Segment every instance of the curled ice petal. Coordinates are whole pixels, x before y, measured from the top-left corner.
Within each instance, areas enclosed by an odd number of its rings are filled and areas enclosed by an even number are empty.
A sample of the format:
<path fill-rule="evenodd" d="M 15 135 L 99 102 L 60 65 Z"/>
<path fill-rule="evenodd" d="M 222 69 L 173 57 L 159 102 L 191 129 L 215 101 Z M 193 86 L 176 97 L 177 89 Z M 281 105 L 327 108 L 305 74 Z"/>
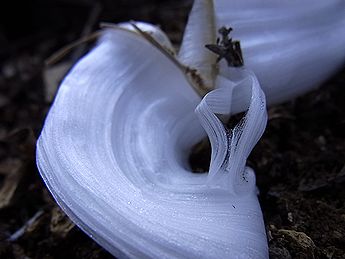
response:
<path fill-rule="evenodd" d="M 108 31 L 95 49 L 78 62 L 63 82 L 47 118 L 37 145 L 37 165 L 44 180 L 54 197 L 67 214 L 89 235 L 116 256 L 134 258 L 268 258 L 268 251 L 264 225 L 260 208 L 254 188 L 255 179 L 250 169 L 243 168 L 248 153 L 261 133 L 261 124 L 255 121 L 253 107 L 258 107 L 255 96 L 260 94 L 260 88 L 255 79 L 248 77 L 242 87 L 249 87 L 250 96 L 246 102 L 249 107 L 245 123 L 236 130 L 223 151 L 224 143 L 219 143 L 219 153 L 229 174 L 235 179 L 245 170 L 251 177 L 250 185 L 245 185 L 246 192 L 239 192 L 233 179 L 229 179 L 225 189 L 209 183 L 207 174 L 195 174 L 191 172 L 187 161 L 190 148 L 206 135 L 194 111 L 201 99 L 190 86 L 183 72 L 164 54 L 139 35 L 129 31 L 119 29 Z M 212 123 L 217 119 L 213 112 L 228 113 L 231 107 L 231 95 L 219 95 L 219 91 L 232 92 L 225 89 L 238 86 L 220 77 L 219 89 L 209 94 L 197 110 L 204 126 L 207 121 Z M 237 166 L 232 169 L 230 157 L 223 157 L 221 152 L 228 154 L 228 146 Z M 205 127 L 212 142 L 218 137 Z M 252 123 L 259 131 L 245 131 Z M 204 104 L 209 105 L 211 113 L 203 113 Z M 258 116 L 258 120 L 265 124 L 265 116 Z M 259 113 L 266 114 L 261 106 Z M 211 169 L 217 161 L 213 159 Z"/>
<path fill-rule="evenodd" d="M 184 66 L 159 47 L 172 48 L 165 34 L 150 25 L 135 23 L 140 30 L 150 34 L 159 46 L 154 47 L 131 27 L 109 31 L 103 36 L 98 46 L 77 64 L 63 82 L 47 118 L 37 145 L 37 164 L 43 178 L 54 197 L 67 214 L 88 234 L 113 254 L 120 257 L 142 258 L 268 258 L 268 252 L 264 224 L 255 191 L 255 176 L 252 169 L 245 165 L 248 155 L 262 134 L 266 124 L 265 97 L 260 87 L 261 83 L 270 103 L 282 101 L 298 95 L 318 84 L 344 62 L 344 1 L 303 1 L 311 4 L 303 6 L 300 1 L 269 1 L 264 3 L 258 0 L 236 1 L 214 0 L 197 0 L 192 11 L 179 57 Z M 258 75 L 258 80 L 249 70 L 228 68 L 225 63 L 215 66 L 215 57 L 204 48 L 205 44 L 214 43 L 216 29 L 221 26 L 234 26 L 234 38 L 241 40 L 245 64 Z M 206 136 L 205 130 L 209 137 L 213 148 L 209 174 L 194 174 L 190 170 L 187 158 L 191 147 Z M 226 130 L 217 114 L 230 115 L 247 109 L 245 117 L 232 131 Z M 185 72 L 208 91 L 216 87 L 201 100 L 188 82 Z"/>
<path fill-rule="evenodd" d="M 215 78 L 217 73 L 216 64 L 216 56 L 205 48 L 205 44 L 215 43 L 216 39 L 215 15 L 214 11 L 213 0 L 196 0 L 188 18 L 188 22 L 185 30 L 182 44 L 178 56 L 180 62 L 192 68 L 197 70 L 203 81 L 201 85 L 203 94 L 215 88 Z"/>
<path fill-rule="evenodd" d="M 228 189 L 235 193 L 244 192 L 250 192 L 250 188 L 254 188 L 255 184 L 255 177 L 251 171 L 245 166 L 246 161 L 251 151 L 262 135 L 265 129 L 267 121 L 266 103 L 265 96 L 254 74 L 244 69 L 237 69 L 233 73 L 241 73 L 243 80 L 236 83 L 220 76 L 218 77 L 217 82 L 218 88 L 207 94 L 198 106 L 196 111 L 199 118 L 210 139 L 212 150 L 210 170 L 208 176 L 209 184 L 213 183 L 217 183 L 226 189 Z M 233 90 L 239 87 L 250 91 L 250 96 L 246 101 L 248 110 L 238 125 L 231 130 L 227 130 L 215 114 L 230 114 L 232 105 L 231 103 Z"/>
<path fill-rule="evenodd" d="M 319 0 L 315 1 L 309 0 L 300 1 L 296 0 L 288 0 L 278 1 L 270 0 L 266 1 L 256 0 L 242 1 L 214 0 L 217 26 L 230 26 L 234 28 L 233 37 L 240 40 L 245 64 L 249 68 L 254 71 L 266 95 L 268 104 L 277 103 L 291 99 L 308 91 L 318 86 L 345 63 L 345 0 L 333 0 L 327 1 Z M 223 61 L 220 68 L 220 74 L 228 76 L 226 65 Z M 234 91 L 234 98 L 241 100 L 237 96 L 242 94 Z M 242 100 L 235 105 L 241 106 Z M 237 110 L 243 110 L 243 106 Z"/>
<path fill-rule="evenodd" d="M 320 0 L 286 0 L 280 1 L 270 0 L 266 1 L 258 0 L 241 1 L 237 0 L 196 0 L 190 16 L 190 20 L 185 31 L 182 46 L 187 46 L 192 50 L 180 61 L 191 66 L 198 67 L 199 60 L 203 59 L 204 64 L 211 64 L 207 67 L 225 77 L 232 77 L 227 64 L 224 60 L 220 62 L 218 67 L 212 66 L 211 58 L 205 54 L 200 55 L 198 51 L 206 45 L 214 43 L 218 28 L 225 26 L 234 28 L 230 36 L 235 40 L 240 40 L 245 66 L 253 71 L 258 79 L 266 96 L 268 105 L 292 99 L 320 85 L 330 76 L 345 64 L 345 0 L 332 0 L 328 1 Z M 233 114 L 246 110 L 244 102 L 248 96 L 247 89 L 238 88 L 233 91 Z M 214 15 L 205 15 L 207 7 L 212 5 Z M 205 22 L 213 26 L 205 26 Z M 191 42 L 191 38 L 198 39 Z M 197 55 L 194 50 L 198 50 Z"/>

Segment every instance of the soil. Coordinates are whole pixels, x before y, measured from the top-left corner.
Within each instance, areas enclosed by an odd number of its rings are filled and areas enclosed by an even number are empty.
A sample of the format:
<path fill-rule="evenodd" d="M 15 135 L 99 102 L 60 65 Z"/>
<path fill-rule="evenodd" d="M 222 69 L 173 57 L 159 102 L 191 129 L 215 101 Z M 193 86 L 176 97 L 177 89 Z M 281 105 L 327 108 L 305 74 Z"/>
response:
<path fill-rule="evenodd" d="M 71 223 L 55 203 L 41 180 L 35 164 L 35 142 L 38 137 L 51 102 L 47 97 L 49 90 L 43 76 L 48 71 L 45 62 L 57 50 L 97 29 L 101 20 L 114 23 L 130 20 L 141 20 L 161 25 L 162 29 L 167 32 L 176 46 L 180 43 L 184 26 L 192 1 L 167 1 L 141 0 L 125 1 L 49 0 L 23 1 L 7 1 L 0 10 L 0 258 L 112 258 L 112 256 Z M 269 108 L 269 122 L 265 134 L 250 156 L 248 163 L 256 171 L 259 196 L 265 220 L 271 258 L 345 258 L 345 192 L 343 187 L 345 183 L 345 68 L 318 89 L 293 101 Z M 199 159 L 194 158 L 193 167 L 204 169 L 208 164 L 209 150 L 204 148 L 199 151 Z M 88 46 L 81 45 L 59 62 L 75 60 L 87 50 Z"/>

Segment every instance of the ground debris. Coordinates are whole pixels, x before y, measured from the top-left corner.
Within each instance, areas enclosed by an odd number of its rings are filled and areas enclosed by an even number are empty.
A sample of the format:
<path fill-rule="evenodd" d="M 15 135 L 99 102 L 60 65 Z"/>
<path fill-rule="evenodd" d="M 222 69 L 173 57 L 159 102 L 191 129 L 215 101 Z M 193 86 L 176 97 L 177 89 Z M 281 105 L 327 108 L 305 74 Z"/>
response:
<path fill-rule="evenodd" d="M 31 218 L 19 229 L 8 238 L 7 240 L 11 242 L 18 240 L 21 237 L 27 232 L 29 233 L 34 231 L 37 225 L 40 218 L 43 214 L 43 212 L 44 211 L 40 210 Z"/>
<path fill-rule="evenodd" d="M 16 191 L 23 176 L 22 163 L 19 159 L 9 159 L 0 164 L 0 175 L 3 175 L 4 177 L 3 183 L 0 190 L 0 209 L 2 209 L 10 205 Z"/>
<path fill-rule="evenodd" d="M 271 259 L 292 259 L 292 258 L 288 250 L 284 247 L 280 247 L 270 246 L 269 253 Z"/>
<path fill-rule="evenodd" d="M 312 239 L 303 232 L 299 232 L 292 230 L 280 229 L 276 232 L 286 238 L 286 240 L 290 241 L 290 246 L 298 246 L 300 249 L 305 251 L 307 256 L 310 257 L 314 257 L 315 244 L 314 243 Z"/>
<path fill-rule="evenodd" d="M 59 237 L 60 238 L 65 238 L 68 234 L 74 227 L 75 225 L 59 207 L 56 206 L 52 209 L 51 214 L 50 229 L 51 233 Z"/>
<path fill-rule="evenodd" d="M 46 67 L 43 71 L 43 77 L 45 85 L 45 101 L 49 103 L 53 101 L 54 98 L 59 85 L 61 81 L 69 70 L 71 68 L 72 64 L 71 62 L 63 62 L 52 66 Z"/>

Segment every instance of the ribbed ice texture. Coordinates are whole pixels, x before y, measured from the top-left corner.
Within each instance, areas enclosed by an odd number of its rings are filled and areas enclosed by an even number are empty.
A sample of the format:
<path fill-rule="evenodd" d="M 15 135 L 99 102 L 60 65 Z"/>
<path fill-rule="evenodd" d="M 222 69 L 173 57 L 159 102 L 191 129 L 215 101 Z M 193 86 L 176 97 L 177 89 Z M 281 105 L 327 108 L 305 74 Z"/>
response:
<path fill-rule="evenodd" d="M 223 26 L 232 27 L 231 37 L 241 42 L 242 50 L 245 66 L 253 71 L 257 77 L 266 95 L 268 105 L 292 99 L 318 86 L 345 63 L 345 0 L 208 0 L 195 0 L 195 6 L 190 15 L 191 22 L 188 22 L 182 45 L 187 49 L 198 50 L 206 44 L 213 43 L 212 37 L 216 34 L 204 23 L 215 24 L 215 31 Z M 246 110 L 243 100 L 247 99 L 247 94 L 239 88 L 233 94 L 233 113 Z M 180 61 L 197 68 L 201 57 L 208 65 L 211 59 L 204 55 L 199 55 L 190 50 L 189 55 Z M 224 59 L 220 64 L 219 71 L 224 77 L 232 76 Z M 212 1 L 213 3 L 215 21 L 210 21 L 211 16 L 206 16 L 205 11 Z M 190 41 L 194 34 L 198 34 L 198 40 Z"/>
<path fill-rule="evenodd" d="M 43 178 L 54 197 L 67 214 L 87 233 L 109 251 L 118 257 L 144 258 L 268 258 L 268 252 L 265 231 L 260 208 L 256 195 L 254 173 L 246 164 L 246 159 L 263 132 L 267 121 L 264 91 L 270 104 L 293 98 L 318 85 L 345 62 L 345 2 L 341 0 L 302 0 L 265 1 L 261 0 L 196 0 L 188 24 L 179 56 L 180 62 L 197 72 L 203 82 L 201 86 L 209 89 L 215 86 L 216 90 L 210 92 L 201 100 L 191 87 L 177 62 L 169 58 L 138 34 L 122 29 L 108 31 L 95 49 L 78 63 L 63 82 L 47 118 L 37 145 L 37 164 Z M 223 60 L 216 71 L 215 56 L 204 48 L 205 44 L 214 43 L 216 31 L 221 26 L 234 27 L 233 38 L 241 41 L 246 69 L 228 68 Z M 213 149 L 209 174 L 195 174 L 189 171 L 188 156 L 191 147 L 203 138 L 207 132 Z M 164 33 L 149 24 L 137 23 L 140 28 L 148 33 L 171 52 L 171 45 Z M 246 110 L 246 116 L 233 130 L 226 129 L 219 119 L 221 113 L 226 116 Z M 128 24 L 121 24 L 123 28 L 131 29 Z"/>
<path fill-rule="evenodd" d="M 203 86 L 206 90 L 210 90 L 214 89 L 214 82 L 216 73 L 216 69 L 215 65 L 217 57 L 211 52 L 205 48 L 205 44 L 216 44 L 216 33 L 215 16 L 213 2 L 212 0 L 196 0 L 194 4 L 190 14 L 189 13 L 188 22 L 184 34 L 183 41 L 178 56 L 180 62 L 194 69 L 196 69 L 203 80 Z"/>
<path fill-rule="evenodd" d="M 208 183 L 218 185 L 235 193 L 248 192 L 248 185 L 255 187 L 255 176 L 251 169 L 245 166 L 246 161 L 251 151 L 262 135 L 265 129 L 267 120 L 265 96 L 254 74 L 244 69 L 239 72 L 240 68 L 232 73 L 242 74 L 243 81 L 235 83 L 228 80 L 219 75 L 218 80 L 218 88 L 207 94 L 198 106 L 196 111 L 199 118 L 210 139 L 212 149 L 211 162 L 208 178 Z M 229 131 L 225 129 L 222 122 L 218 120 L 216 114 L 231 114 L 231 106 L 232 92 L 240 87 L 250 90 L 250 97 L 246 100 L 245 104 L 248 108 L 246 115 L 234 129 Z"/>
<path fill-rule="evenodd" d="M 246 67 L 252 69 L 258 78 L 267 98 L 269 104 L 289 100 L 318 86 L 345 63 L 345 0 L 279 0 L 249 0 L 245 1 L 237 0 L 214 0 L 217 27 L 224 26 L 234 27 L 233 38 L 240 40 Z M 228 74 L 225 63 L 222 63 L 221 74 Z M 234 93 L 235 101 L 237 94 L 241 95 L 241 93 Z M 239 106 L 242 101 L 239 97 Z"/>
<path fill-rule="evenodd" d="M 83 230 L 113 254 L 120 257 L 143 258 L 268 258 L 267 240 L 260 207 L 256 196 L 255 177 L 251 169 L 245 167 L 246 158 L 262 133 L 266 123 L 265 99 L 254 75 L 246 70 L 237 70 L 243 80 L 236 82 L 220 77 L 216 80 L 217 90 L 209 93 L 200 103 L 200 99 L 187 82 L 186 78 L 179 68 L 158 50 L 137 34 L 119 29 L 107 32 L 97 47 L 81 60 L 64 80 L 47 118 L 37 145 L 37 164 L 44 181 L 61 207 Z M 197 106 L 197 113 L 211 140 L 213 150 L 210 177 L 206 174 L 195 174 L 191 172 L 187 161 L 190 148 L 206 135 L 194 111 Z M 249 109 L 242 123 L 230 133 L 226 131 L 214 113 L 228 114 L 231 109 L 232 91 L 238 87 L 247 88 L 250 94 L 245 101 Z M 217 182 L 216 178 L 225 179 L 222 183 Z"/>

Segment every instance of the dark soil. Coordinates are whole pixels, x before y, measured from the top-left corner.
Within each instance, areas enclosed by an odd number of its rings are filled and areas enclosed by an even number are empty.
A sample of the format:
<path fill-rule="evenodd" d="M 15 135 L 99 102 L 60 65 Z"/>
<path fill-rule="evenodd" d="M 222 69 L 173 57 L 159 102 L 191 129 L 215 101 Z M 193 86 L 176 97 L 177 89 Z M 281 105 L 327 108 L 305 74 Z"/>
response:
<path fill-rule="evenodd" d="M 3 5 L 0 11 L 0 258 L 112 258 L 109 254 L 70 222 L 58 208 L 41 180 L 35 165 L 35 142 L 39 134 L 51 102 L 45 98 L 47 90 L 43 80 L 43 73 L 46 69 L 45 60 L 56 51 L 67 44 L 97 29 L 100 21 L 117 22 L 131 20 L 142 20 L 158 24 L 167 32 L 176 46 L 180 42 L 187 15 L 192 1 L 168 1 L 140 0 L 130 1 L 46 0 L 22 1 L 7 1 L 10 5 Z M 249 164 L 256 170 L 261 204 L 263 209 L 269 241 L 271 258 L 345 258 L 345 192 L 343 187 L 345 183 L 345 69 L 327 82 L 319 89 L 294 101 L 269 108 L 270 118 L 266 132 L 250 157 Z M 79 47 L 65 57 L 64 61 L 78 58 L 88 49 Z M 208 154 L 207 150 L 203 150 L 205 158 L 207 162 Z M 204 161 L 200 166 L 205 167 L 208 163 Z"/>

